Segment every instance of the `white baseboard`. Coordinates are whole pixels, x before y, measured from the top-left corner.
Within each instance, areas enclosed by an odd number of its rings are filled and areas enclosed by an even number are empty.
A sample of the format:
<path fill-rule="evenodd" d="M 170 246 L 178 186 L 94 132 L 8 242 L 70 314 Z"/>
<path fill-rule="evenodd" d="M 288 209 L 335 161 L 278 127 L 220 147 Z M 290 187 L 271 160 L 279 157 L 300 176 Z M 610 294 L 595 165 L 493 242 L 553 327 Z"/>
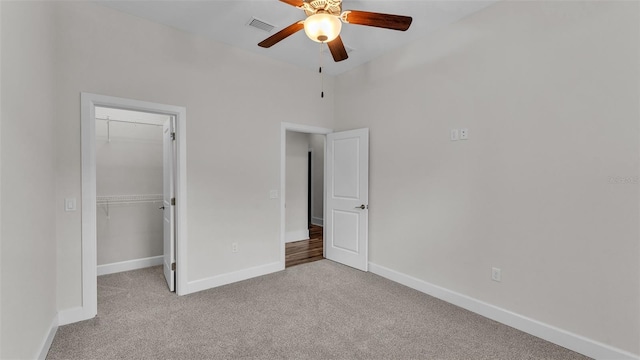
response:
<path fill-rule="evenodd" d="M 323 218 L 316 217 L 312 217 L 311 220 L 312 225 L 323 226 Z"/>
<path fill-rule="evenodd" d="M 108 264 L 100 265 L 97 266 L 97 274 L 98 276 L 128 271 L 140 269 L 153 266 L 162 265 L 163 263 L 163 256 L 157 256 L 151 257 L 131 260 L 120 262 Z"/>
<path fill-rule="evenodd" d="M 56 314 L 52 320 L 48 333 L 41 346 L 39 353 L 37 357 L 38 360 L 45 360 L 53 341 L 58 328 L 58 315 Z"/>
<path fill-rule="evenodd" d="M 187 290 L 186 294 L 188 294 L 213 288 L 256 277 L 279 271 L 284 270 L 283 263 L 278 262 L 268 264 L 241 270 L 234 272 L 215 276 L 199 280 L 193 281 L 187 283 Z"/>
<path fill-rule="evenodd" d="M 309 232 L 308 228 L 303 230 L 294 231 L 286 232 L 285 235 L 285 241 L 286 243 L 309 239 Z"/>
<path fill-rule="evenodd" d="M 620 360 L 627 359 L 640 360 L 639 356 L 570 332 L 512 312 L 473 298 L 424 281 L 420 279 L 369 262 L 369 271 L 373 273 L 450 303 L 509 326 L 595 359 L 602 360 Z"/>

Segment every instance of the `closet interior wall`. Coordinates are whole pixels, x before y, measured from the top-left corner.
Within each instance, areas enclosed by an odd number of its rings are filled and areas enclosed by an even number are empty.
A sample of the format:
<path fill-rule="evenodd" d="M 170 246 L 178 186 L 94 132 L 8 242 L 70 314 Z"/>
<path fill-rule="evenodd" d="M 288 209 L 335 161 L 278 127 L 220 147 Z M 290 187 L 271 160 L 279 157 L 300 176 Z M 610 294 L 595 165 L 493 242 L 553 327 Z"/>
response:
<path fill-rule="evenodd" d="M 117 117 L 105 115 L 111 109 L 96 109 L 96 156 L 97 224 L 97 267 L 128 261 L 163 256 L 163 212 L 160 208 L 162 204 L 163 178 L 163 137 L 162 120 L 155 120 L 156 124 L 130 122 L 140 113 L 117 110 Z"/>

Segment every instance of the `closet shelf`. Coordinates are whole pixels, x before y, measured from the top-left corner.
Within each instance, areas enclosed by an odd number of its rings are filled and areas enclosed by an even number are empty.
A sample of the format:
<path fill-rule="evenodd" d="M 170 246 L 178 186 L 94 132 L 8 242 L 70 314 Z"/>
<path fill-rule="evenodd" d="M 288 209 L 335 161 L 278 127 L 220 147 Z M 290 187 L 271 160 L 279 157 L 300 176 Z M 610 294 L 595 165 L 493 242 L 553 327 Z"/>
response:
<path fill-rule="evenodd" d="M 96 199 L 97 206 L 103 205 L 106 216 L 108 220 L 110 218 L 109 209 L 110 205 L 125 205 L 130 204 L 153 203 L 163 203 L 163 194 L 142 194 L 140 195 L 115 195 L 97 196 Z"/>
<path fill-rule="evenodd" d="M 162 194 L 145 194 L 143 195 L 105 195 L 96 197 L 96 203 L 101 204 L 115 204 L 130 203 L 149 202 L 153 202 L 162 201 Z"/>
<path fill-rule="evenodd" d="M 107 121 L 106 122 L 107 128 L 107 134 L 108 142 L 111 142 L 111 138 L 110 133 L 111 125 L 110 127 L 111 122 L 122 123 L 127 123 L 137 125 L 147 125 L 159 127 L 163 127 L 163 124 L 149 123 L 149 122 L 130 120 L 122 120 L 112 119 L 108 116 L 105 118 L 101 118 L 97 117 L 94 119 L 99 120 Z"/>
<path fill-rule="evenodd" d="M 97 120 L 107 121 L 107 123 L 113 122 L 122 123 L 127 123 L 139 125 L 161 126 L 163 126 L 163 124 L 159 124 L 150 122 L 139 121 L 131 120 L 126 120 L 112 119 L 108 117 L 106 118 L 102 118 L 96 117 L 96 121 Z"/>
<path fill-rule="evenodd" d="M 163 202 L 163 194 L 142 194 L 140 195 L 115 195 L 97 196 L 96 201 L 98 205 L 103 204 L 108 204 L 106 205 L 115 204 L 141 203 L 154 202 Z"/>

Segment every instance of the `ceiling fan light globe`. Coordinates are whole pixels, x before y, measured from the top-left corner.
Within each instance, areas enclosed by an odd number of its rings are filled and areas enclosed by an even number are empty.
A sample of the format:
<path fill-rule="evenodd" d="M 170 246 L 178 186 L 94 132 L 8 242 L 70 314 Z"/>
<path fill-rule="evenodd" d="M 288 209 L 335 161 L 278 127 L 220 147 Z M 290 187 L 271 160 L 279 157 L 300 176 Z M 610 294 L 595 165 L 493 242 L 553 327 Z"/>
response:
<path fill-rule="evenodd" d="M 314 41 L 323 43 L 332 41 L 340 34 L 342 23 L 338 17 L 327 13 L 318 13 L 308 17 L 304 23 L 304 29 L 307 36 Z"/>

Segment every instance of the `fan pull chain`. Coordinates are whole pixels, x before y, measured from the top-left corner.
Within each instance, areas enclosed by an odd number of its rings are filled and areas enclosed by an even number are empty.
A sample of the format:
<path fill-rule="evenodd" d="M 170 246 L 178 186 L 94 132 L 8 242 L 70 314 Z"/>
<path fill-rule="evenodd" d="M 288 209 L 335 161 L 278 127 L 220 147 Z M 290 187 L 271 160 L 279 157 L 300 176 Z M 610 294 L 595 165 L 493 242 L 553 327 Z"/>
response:
<path fill-rule="evenodd" d="M 319 59 L 319 71 L 321 79 L 321 98 L 324 98 L 324 75 L 322 71 L 322 45 L 325 44 L 321 42 L 320 44 Z"/>
<path fill-rule="evenodd" d="M 321 79 L 321 98 L 324 98 L 324 90 L 323 92 L 324 88 L 324 74 L 322 72 L 322 67 L 320 67 Z"/>

